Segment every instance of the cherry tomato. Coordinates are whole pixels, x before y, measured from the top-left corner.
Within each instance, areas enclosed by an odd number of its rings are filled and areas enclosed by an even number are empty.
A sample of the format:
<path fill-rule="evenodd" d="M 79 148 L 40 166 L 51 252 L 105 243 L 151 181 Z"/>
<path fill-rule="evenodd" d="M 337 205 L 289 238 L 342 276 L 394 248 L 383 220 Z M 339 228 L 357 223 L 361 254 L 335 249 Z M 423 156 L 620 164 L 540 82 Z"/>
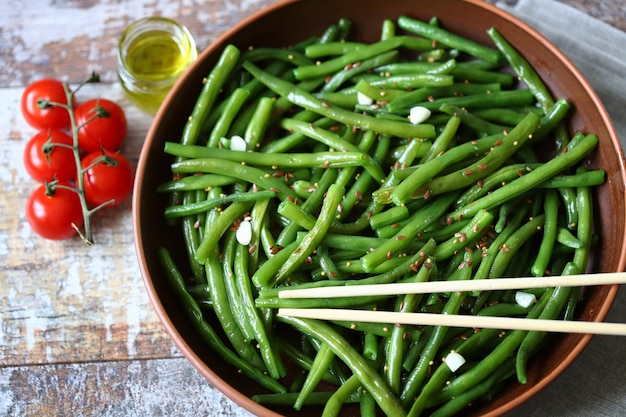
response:
<path fill-rule="evenodd" d="M 87 170 L 84 176 L 84 191 L 86 200 L 90 206 L 95 207 L 112 200 L 116 201 L 112 204 L 105 207 L 112 207 L 121 204 L 131 192 L 133 187 L 133 170 L 128 160 L 122 154 L 109 151 L 97 151 L 89 154 L 82 159 L 81 164 L 83 168 Z M 101 162 L 95 163 L 100 158 Z M 91 168 L 87 169 L 91 164 Z"/>
<path fill-rule="evenodd" d="M 62 82 L 54 79 L 42 79 L 32 83 L 26 87 L 21 97 L 21 111 L 23 116 L 27 123 L 40 130 L 51 129 L 64 129 L 70 127 L 70 116 L 66 108 L 56 106 L 42 109 L 38 104 L 38 100 L 47 100 L 55 103 L 68 104 L 67 97 Z"/>
<path fill-rule="evenodd" d="M 87 153 L 98 151 L 102 149 L 113 151 L 118 150 L 126 136 L 127 130 L 127 121 L 123 110 L 119 105 L 112 101 L 101 98 L 96 98 L 84 102 L 75 109 L 76 122 L 77 126 L 82 126 L 78 131 L 79 147 Z"/>
<path fill-rule="evenodd" d="M 76 192 L 63 188 L 56 187 L 52 195 L 47 194 L 47 185 L 45 184 L 38 187 L 29 198 L 26 205 L 26 217 L 29 224 L 36 233 L 45 238 L 55 240 L 62 240 L 67 239 L 75 235 L 76 231 L 72 224 L 77 227 L 81 227 L 83 223 L 83 215 L 79 197 Z M 68 185 L 67 183 L 59 182 L 58 184 Z"/>
<path fill-rule="evenodd" d="M 61 146 L 54 146 L 54 144 L 73 145 L 73 138 L 61 131 L 57 130 L 48 130 L 46 131 L 41 131 L 32 137 L 27 143 L 24 150 L 23 159 L 24 164 L 27 171 L 32 178 L 40 182 L 51 181 L 55 178 L 60 181 L 69 181 L 75 178 L 76 172 L 76 163 L 73 151 L 69 148 Z"/>

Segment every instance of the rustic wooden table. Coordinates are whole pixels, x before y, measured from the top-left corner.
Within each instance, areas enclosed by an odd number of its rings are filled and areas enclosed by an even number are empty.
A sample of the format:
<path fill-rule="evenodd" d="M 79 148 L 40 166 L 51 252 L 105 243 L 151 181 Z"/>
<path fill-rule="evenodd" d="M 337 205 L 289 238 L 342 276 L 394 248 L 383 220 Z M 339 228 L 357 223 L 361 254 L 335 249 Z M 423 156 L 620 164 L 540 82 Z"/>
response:
<path fill-rule="evenodd" d="M 102 83 L 82 89 L 79 98 L 101 96 L 118 101 L 126 110 L 130 128 L 123 150 L 135 164 L 152 118 L 134 108 L 124 99 L 115 74 L 115 48 L 122 30 L 132 21 L 147 15 L 161 15 L 171 17 L 186 25 L 194 35 L 201 49 L 239 20 L 270 4 L 276 0 L 206 0 L 202 1 L 136 0 L 80 0 L 68 1 L 30 0 L 3 0 L 0 8 L 0 415 L 21 416 L 59 415 L 138 416 L 178 415 L 245 416 L 250 415 L 213 388 L 191 367 L 174 346 L 158 320 L 147 298 L 137 266 L 134 248 L 129 200 L 117 208 L 102 213 L 94 220 L 96 246 L 88 248 L 77 239 L 63 242 L 45 241 L 31 232 L 25 220 L 23 207 L 35 185 L 22 166 L 22 150 L 25 143 L 35 132 L 22 118 L 19 112 L 20 95 L 27 84 L 42 77 L 53 77 L 75 84 L 93 70 L 101 74 Z M 565 0 L 571 5 L 626 32 L 626 14 L 623 0 Z M 624 415 L 602 413 L 603 401 L 599 401 L 588 415 Z M 626 396 L 626 384 L 613 388 L 617 395 Z M 552 401 L 549 391 L 536 401 Z M 589 387 L 590 401 L 599 394 Z M 565 381 L 573 387 L 576 381 Z"/>

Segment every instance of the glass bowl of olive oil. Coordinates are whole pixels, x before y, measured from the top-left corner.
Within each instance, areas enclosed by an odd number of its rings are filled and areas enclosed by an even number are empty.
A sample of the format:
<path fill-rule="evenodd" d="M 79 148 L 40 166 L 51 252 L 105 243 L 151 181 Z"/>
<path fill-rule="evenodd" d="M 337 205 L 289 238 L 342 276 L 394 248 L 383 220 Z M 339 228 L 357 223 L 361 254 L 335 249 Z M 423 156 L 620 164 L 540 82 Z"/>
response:
<path fill-rule="evenodd" d="M 142 110 L 150 114 L 155 114 L 167 94 L 176 81 L 197 57 L 198 53 L 194 38 L 186 27 L 168 18 L 155 16 L 140 19 L 134 22 L 125 29 L 118 43 L 117 59 L 118 75 L 121 84 L 130 102 Z"/>

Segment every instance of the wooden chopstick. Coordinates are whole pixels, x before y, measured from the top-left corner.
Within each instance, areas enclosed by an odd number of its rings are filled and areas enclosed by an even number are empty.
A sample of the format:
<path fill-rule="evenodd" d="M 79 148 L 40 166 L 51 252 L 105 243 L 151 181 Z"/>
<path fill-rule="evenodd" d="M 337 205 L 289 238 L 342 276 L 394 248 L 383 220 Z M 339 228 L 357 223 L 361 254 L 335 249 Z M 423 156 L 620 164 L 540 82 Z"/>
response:
<path fill-rule="evenodd" d="M 390 295 L 449 292 L 484 291 L 539 288 L 566 286 L 582 286 L 620 284 L 626 283 L 626 273 L 622 272 L 602 273 L 547 277 L 496 278 L 492 279 L 457 281 L 436 281 L 409 283 L 376 284 L 368 285 L 336 285 L 325 287 L 294 289 L 281 289 L 278 293 L 278 298 L 326 298 L 349 297 L 380 295 Z"/>
<path fill-rule="evenodd" d="M 626 336 L 626 324 L 616 323 L 535 319 L 466 315 L 450 315 L 430 313 L 408 313 L 381 311 L 341 309 L 295 308 L 279 308 L 277 315 L 284 316 L 335 321 L 386 323 L 393 325 L 397 324 L 442 326 L 476 328 L 487 328 L 507 330 L 519 330 L 606 335 Z"/>

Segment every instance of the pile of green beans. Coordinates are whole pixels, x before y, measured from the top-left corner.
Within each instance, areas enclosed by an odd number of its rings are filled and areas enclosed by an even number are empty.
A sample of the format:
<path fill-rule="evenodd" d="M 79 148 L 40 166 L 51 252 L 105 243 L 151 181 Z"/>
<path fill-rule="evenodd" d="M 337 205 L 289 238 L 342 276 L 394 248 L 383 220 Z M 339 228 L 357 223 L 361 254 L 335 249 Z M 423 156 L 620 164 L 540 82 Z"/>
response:
<path fill-rule="evenodd" d="M 175 158 L 170 168 L 175 178 L 158 189 L 172 198 L 164 218 L 182 226 L 188 259 L 173 259 L 174 248 L 162 247 L 160 257 L 182 306 L 208 345 L 236 370 L 260 384 L 255 400 L 269 406 L 320 407 L 322 417 L 339 415 L 346 404 L 357 404 L 363 417 L 382 411 L 387 416 L 453 415 L 489 397 L 511 376 L 526 384 L 526 364 L 549 338 L 543 332 L 323 321 L 276 316 L 277 307 L 326 307 L 557 319 L 572 319 L 579 296 L 578 288 L 546 288 L 531 290 L 537 301 L 526 307 L 518 304 L 512 291 L 293 300 L 278 297 L 283 288 L 533 276 L 585 273 L 593 243 L 593 188 L 605 182 L 604 172 L 588 170 L 584 162 L 599 143 L 596 135 L 566 130 L 569 105 L 565 98 L 553 98 L 532 67 L 493 27 L 488 32 L 494 45 L 480 45 L 446 30 L 436 18 L 426 23 L 402 15 L 395 21 L 383 21 L 380 41 L 368 44 L 350 40 L 350 21 L 343 19 L 316 37 L 284 49 L 259 47 L 242 51 L 229 44 L 206 80 L 179 142 L 167 142 L 164 151 Z M 453 372 L 444 362 L 452 350 L 462 355 L 467 363 Z M 407 117 L 416 106 L 430 113 L 416 124 Z M 239 237 L 245 223 L 249 236 Z"/>

